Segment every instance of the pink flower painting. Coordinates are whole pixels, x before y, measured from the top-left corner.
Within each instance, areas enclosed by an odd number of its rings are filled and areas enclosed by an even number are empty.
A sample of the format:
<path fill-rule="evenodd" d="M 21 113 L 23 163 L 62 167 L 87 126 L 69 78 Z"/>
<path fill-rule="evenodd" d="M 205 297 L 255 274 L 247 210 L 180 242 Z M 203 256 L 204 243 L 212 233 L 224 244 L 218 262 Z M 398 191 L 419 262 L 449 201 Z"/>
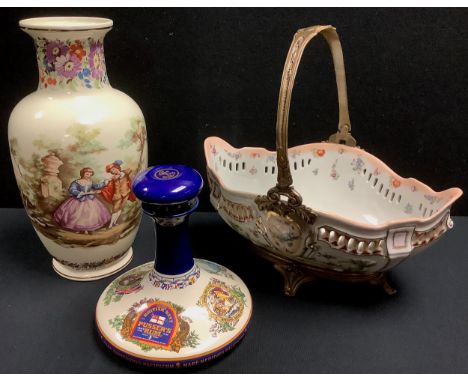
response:
<path fill-rule="evenodd" d="M 100 79 L 103 75 L 105 71 L 105 63 L 102 43 L 99 41 L 91 44 L 89 56 L 89 64 L 91 71 L 91 76 L 96 79 Z"/>
<path fill-rule="evenodd" d="M 64 56 L 57 57 L 55 66 L 57 73 L 63 77 L 71 79 L 74 78 L 81 69 L 81 63 L 79 58 L 75 55 L 70 55 L 68 54 Z"/>
<path fill-rule="evenodd" d="M 56 60 L 58 57 L 66 55 L 69 49 L 68 46 L 63 43 L 59 41 L 52 41 L 48 42 L 45 48 L 45 53 L 47 61 L 50 64 L 54 64 Z"/>

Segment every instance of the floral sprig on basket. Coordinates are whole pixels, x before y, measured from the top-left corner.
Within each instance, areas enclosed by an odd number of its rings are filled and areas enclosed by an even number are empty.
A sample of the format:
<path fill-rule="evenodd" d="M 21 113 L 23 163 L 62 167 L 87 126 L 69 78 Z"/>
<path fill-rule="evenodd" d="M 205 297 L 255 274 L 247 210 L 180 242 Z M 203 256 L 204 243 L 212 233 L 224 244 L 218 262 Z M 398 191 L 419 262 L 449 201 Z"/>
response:
<path fill-rule="evenodd" d="M 105 87 L 109 84 L 106 70 L 103 46 L 102 41 L 91 38 L 80 40 L 50 40 L 40 37 L 36 39 L 37 58 L 39 69 L 39 88 L 69 88 L 73 91 L 80 89 L 93 89 Z"/>

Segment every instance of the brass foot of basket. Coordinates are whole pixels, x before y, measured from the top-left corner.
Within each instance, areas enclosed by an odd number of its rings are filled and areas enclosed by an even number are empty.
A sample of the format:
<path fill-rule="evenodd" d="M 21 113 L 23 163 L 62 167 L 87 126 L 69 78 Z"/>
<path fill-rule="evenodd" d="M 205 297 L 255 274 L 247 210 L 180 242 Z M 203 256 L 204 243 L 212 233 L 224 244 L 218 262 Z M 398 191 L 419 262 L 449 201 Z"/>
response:
<path fill-rule="evenodd" d="M 282 274 L 284 281 L 284 293 L 288 296 L 294 296 L 301 285 L 308 282 L 314 282 L 322 279 L 335 281 L 345 283 L 367 283 L 376 286 L 381 287 L 386 294 L 393 295 L 398 292 L 389 282 L 386 274 L 381 272 L 366 274 L 338 272 L 314 267 L 279 255 L 260 247 L 253 245 L 254 249 L 256 253 L 273 263 L 274 268 Z"/>
<path fill-rule="evenodd" d="M 370 284 L 373 285 L 382 287 L 385 292 L 389 295 L 393 295 L 397 293 L 397 291 L 390 283 L 385 273 L 381 273 L 374 279 L 370 280 Z"/>
<path fill-rule="evenodd" d="M 274 263 L 274 268 L 279 271 L 282 275 L 284 279 L 284 291 L 285 295 L 290 296 L 295 296 L 298 289 L 303 283 L 309 282 L 316 281 L 316 277 L 310 274 L 306 274 L 298 267 L 292 263 L 289 264 L 276 262 L 278 263 Z"/>

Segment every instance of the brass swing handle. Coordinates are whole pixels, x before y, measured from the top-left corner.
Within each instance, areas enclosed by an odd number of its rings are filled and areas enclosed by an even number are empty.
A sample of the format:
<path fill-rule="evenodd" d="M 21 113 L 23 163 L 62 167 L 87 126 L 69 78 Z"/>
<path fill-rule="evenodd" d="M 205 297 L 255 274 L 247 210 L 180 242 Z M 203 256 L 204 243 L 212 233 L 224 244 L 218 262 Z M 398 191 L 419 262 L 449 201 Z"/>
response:
<path fill-rule="evenodd" d="M 277 185 L 268 192 L 269 197 L 278 201 L 279 194 L 288 197 L 290 203 L 297 205 L 302 203 L 302 199 L 298 193 L 293 190 L 292 185 L 292 179 L 287 150 L 288 150 L 288 124 L 289 114 L 292 92 L 297 72 L 302 55 L 307 45 L 313 38 L 319 34 L 323 35 L 329 45 L 333 58 L 338 93 L 339 111 L 339 117 L 338 132 L 330 137 L 329 141 L 339 143 L 355 146 L 357 141 L 350 135 L 351 127 L 348 110 L 347 91 L 343 55 L 340 41 L 337 32 L 333 26 L 314 26 L 298 30 L 294 36 L 287 56 L 282 76 L 281 85 L 279 95 L 276 130 L 277 164 L 278 170 L 277 181 Z"/>

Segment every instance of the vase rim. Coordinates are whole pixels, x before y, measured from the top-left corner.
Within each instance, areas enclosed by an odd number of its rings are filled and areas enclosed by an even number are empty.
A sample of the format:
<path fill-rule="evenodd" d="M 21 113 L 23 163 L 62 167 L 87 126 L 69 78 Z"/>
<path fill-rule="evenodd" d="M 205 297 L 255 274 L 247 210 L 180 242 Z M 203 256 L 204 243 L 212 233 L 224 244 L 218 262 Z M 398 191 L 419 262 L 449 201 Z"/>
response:
<path fill-rule="evenodd" d="M 93 17 L 41 17 L 37 18 L 31 18 L 20 20 L 18 25 L 22 28 L 34 30 L 63 31 L 81 31 L 90 30 L 107 29 L 113 26 L 113 21 L 107 18 Z"/>

